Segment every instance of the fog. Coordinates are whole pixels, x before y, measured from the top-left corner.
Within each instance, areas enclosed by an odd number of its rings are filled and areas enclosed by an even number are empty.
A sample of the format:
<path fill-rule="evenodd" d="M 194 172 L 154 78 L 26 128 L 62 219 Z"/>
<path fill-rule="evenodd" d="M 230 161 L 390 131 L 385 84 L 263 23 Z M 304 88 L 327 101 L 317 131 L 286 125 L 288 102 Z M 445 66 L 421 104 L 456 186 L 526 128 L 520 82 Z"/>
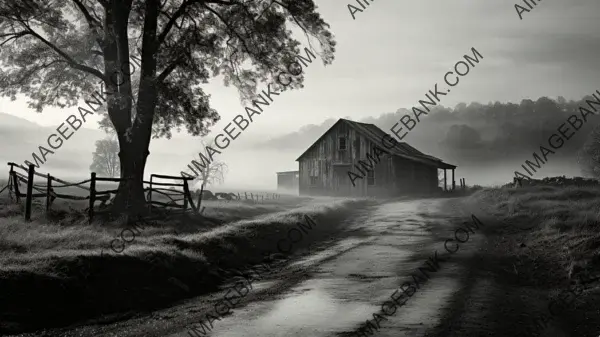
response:
<path fill-rule="evenodd" d="M 512 181 L 516 170 L 526 174 L 521 165 L 527 160 L 532 160 L 532 152 L 539 152 L 540 145 L 548 147 L 547 140 L 570 115 L 578 113 L 578 109 L 585 101 L 567 101 L 561 98 L 555 100 L 542 97 L 535 101 L 525 100 L 519 103 L 459 104 L 455 108 L 437 107 L 417 125 L 403 140 L 421 151 L 458 166 L 455 177 L 458 185 L 459 178 L 465 178 L 468 185 L 499 185 Z M 225 162 L 228 167 L 224 182 L 207 188 L 217 191 L 272 191 L 276 189 L 276 172 L 298 170 L 298 164 L 295 160 L 337 120 L 325 117 L 321 125 L 301 125 L 296 132 L 266 135 L 259 130 L 250 127 L 219 154 L 215 154 L 213 160 Z M 54 153 L 47 155 L 47 161 L 37 171 L 70 181 L 88 179 L 96 140 L 107 137 L 103 131 L 81 128 Z M 192 160 L 200 161 L 198 153 L 202 150 L 201 138 L 178 133 L 170 139 L 153 139 L 150 146 L 150 154 L 146 168 L 146 179 L 152 174 L 179 175 L 181 171 L 190 172 L 188 166 Z M 13 161 L 21 164 L 25 160 L 33 161 L 30 153 L 47 144 L 47 136 L 56 132 L 55 128 L 43 127 L 10 115 L 0 114 L 1 127 L 0 136 L 4 144 L 13 144 L 0 153 L 0 158 L 5 162 Z M 591 115 L 580 130 L 571 130 L 575 133 L 554 154 L 550 154 L 546 163 L 534 173 L 534 178 L 560 175 L 582 176 L 577 154 L 597 120 L 595 115 Z M 361 122 L 373 123 L 389 133 L 391 128 L 407 110 L 402 108 L 393 113 L 383 113 L 357 120 Z M 203 139 L 209 143 L 221 130 L 215 129 Z"/>

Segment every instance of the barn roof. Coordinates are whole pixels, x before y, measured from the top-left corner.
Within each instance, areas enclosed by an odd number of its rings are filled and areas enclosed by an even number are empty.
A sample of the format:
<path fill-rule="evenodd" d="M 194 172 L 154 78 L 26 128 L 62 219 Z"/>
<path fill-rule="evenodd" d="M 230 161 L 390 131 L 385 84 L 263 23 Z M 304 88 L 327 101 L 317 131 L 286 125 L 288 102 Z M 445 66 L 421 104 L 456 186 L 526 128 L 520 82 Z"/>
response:
<path fill-rule="evenodd" d="M 408 144 L 404 142 L 397 142 L 396 146 L 392 148 L 383 147 L 383 149 L 389 152 L 393 155 L 410 160 L 419 162 L 442 169 L 453 169 L 457 166 L 445 163 L 440 159 L 423 153 Z M 320 137 L 303 153 L 295 160 L 298 161 L 306 154 L 327 134 L 340 123 L 345 123 L 375 144 L 381 144 L 382 138 L 386 133 L 375 125 L 373 124 L 356 122 L 341 118 Z"/>

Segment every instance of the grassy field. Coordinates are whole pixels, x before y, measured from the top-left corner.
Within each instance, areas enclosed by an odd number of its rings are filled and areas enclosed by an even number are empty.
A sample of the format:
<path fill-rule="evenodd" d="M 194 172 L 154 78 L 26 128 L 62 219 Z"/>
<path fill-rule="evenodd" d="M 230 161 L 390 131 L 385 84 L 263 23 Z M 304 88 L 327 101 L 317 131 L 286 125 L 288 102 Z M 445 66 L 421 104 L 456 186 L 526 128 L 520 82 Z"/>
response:
<path fill-rule="evenodd" d="M 330 239 L 344 220 L 370 204 L 367 200 L 335 200 L 312 202 L 307 198 L 284 197 L 259 204 L 204 202 L 205 214 L 209 221 L 202 217 L 189 217 L 185 220 L 163 221 L 138 228 L 135 238 L 132 231 L 122 239 L 118 239 L 125 227 L 116 223 L 88 223 L 85 213 L 78 207 L 67 204 L 52 206 L 52 220 L 48 221 L 40 205 L 34 209 L 33 222 L 24 222 L 22 214 L 22 206 L 11 203 L 5 198 L 0 200 L 0 280 L 0 333 L 13 333 L 49 327 L 57 327 L 91 318 L 114 314 L 120 315 L 163 307 L 175 301 L 215 290 L 225 280 L 214 271 L 252 265 L 261 261 L 265 250 L 277 252 L 276 243 L 286 237 L 287 231 L 304 221 L 304 215 L 309 215 L 317 225 L 305 234 L 305 239 L 294 245 L 290 254 L 301 252 L 310 245 Z M 186 292 L 168 280 L 172 277 L 189 286 Z"/>
<path fill-rule="evenodd" d="M 494 252 L 495 260 L 503 262 L 505 270 L 514 270 L 520 280 L 534 286 L 543 288 L 552 287 L 563 289 L 572 284 L 581 285 L 598 299 L 600 282 L 600 190 L 596 187 L 566 187 L 537 186 L 533 187 L 484 189 L 468 196 L 468 202 L 475 204 L 507 225 L 501 228 L 492 228 L 491 232 L 498 238 L 498 246 Z"/>

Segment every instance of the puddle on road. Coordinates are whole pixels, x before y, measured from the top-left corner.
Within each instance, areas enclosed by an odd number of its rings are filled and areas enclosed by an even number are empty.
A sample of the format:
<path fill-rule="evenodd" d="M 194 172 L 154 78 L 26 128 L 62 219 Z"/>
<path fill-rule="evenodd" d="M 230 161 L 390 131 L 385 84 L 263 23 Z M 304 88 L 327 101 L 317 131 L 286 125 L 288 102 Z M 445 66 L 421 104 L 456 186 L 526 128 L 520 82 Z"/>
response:
<path fill-rule="evenodd" d="M 369 315 L 377 307 L 355 301 L 336 299 L 326 290 L 321 287 L 325 283 L 329 283 L 330 287 L 339 289 L 344 284 L 336 284 L 315 280 L 310 280 L 297 287 L 283 299 L 252 304 L 240 310 L 236 310 L 235 319 L 226 319 L 215 323 L 215 328 L 211 336 L 220 337 L 240 337 L 253 336 L 270 337 L 297 336 L 316 337 L 327 336 L 333 333 L 345 330 Z M 343 283 L 347 283 L 352 281 L 335 279 Z"/>

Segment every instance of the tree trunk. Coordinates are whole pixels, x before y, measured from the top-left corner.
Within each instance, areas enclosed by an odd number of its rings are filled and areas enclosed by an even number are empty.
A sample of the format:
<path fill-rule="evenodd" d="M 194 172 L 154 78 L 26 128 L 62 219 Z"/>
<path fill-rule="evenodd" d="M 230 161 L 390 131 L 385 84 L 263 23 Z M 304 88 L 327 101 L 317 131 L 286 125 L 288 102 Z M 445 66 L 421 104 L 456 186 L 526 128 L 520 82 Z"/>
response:
<path fill-rule="evenodd" d="M 148 154 L 148 144 L 144 145 L 139 142 L 133 144 L 125 141 L 119 154 L 121 169 L 121 178 L 126 180 L 122 180 L 119 184 L 118 191 L 113 204 L 112 212 L 114 215 L 125 214 L 130 216 L 141 215 L 147 211 L 147 205 L 144 190 L 143 181 L 145 166 Z"/>
<path fill-rule="evenodd" d="M 109 115 L 117 132 L 120 148 L 119 156 L 121 165 L 121 180 L 112 210 L 114 215 L 125 212 L 128 216 L 143 214 L 147 212 L 143 183 L 144 171 L 146 163 L 151 136 L 154 113 L 157 101 L 156 55 L 157 49 L 156 41 L 159 6 L 158 0 L 149 0 L 145 2 L 144 32 L 142 42 L 140 74 L 140 79 L 135 119 L 131 121 L 132 99 L 131 78 L 127 73 L 123 73 L 124 81 L 118 85 L 118 91 L 125 100 L 126 106 L 117 105 L 109 106 Z M 115 18 L 116 42 L 121 47 L 117 49 L 118 56 L 113 58 L 122 61 L 118 64 L 129 66 L 129 52 L 127 34 L 128 15 L 123 15 L 123 12 L 129 13 L 131 3 L 130 0 L 125 8 L 115 7 L 119 9 L 114 13 Z M 115 50 L 111 50 L 114 57 Z M 118 1 L 114 4 L 123 3 Z"/>
<path fill-rule="evenodd" d="M 117 195 L 113 207 L 113 213 L 125 211 L 129 215 L 136 215 L 145 213 L 147 211 L 143 183 L 144 172 L 149 150 L 154 112 L 156 107 L 157 95 L 154 83 L 151 81 L 141 81 L 140 90 L 136 116 L 129 133 L 117 130 L 120 147 L 119 155 L 121 166 L 121 178 L 128 178 L 120 182 Z"/>

